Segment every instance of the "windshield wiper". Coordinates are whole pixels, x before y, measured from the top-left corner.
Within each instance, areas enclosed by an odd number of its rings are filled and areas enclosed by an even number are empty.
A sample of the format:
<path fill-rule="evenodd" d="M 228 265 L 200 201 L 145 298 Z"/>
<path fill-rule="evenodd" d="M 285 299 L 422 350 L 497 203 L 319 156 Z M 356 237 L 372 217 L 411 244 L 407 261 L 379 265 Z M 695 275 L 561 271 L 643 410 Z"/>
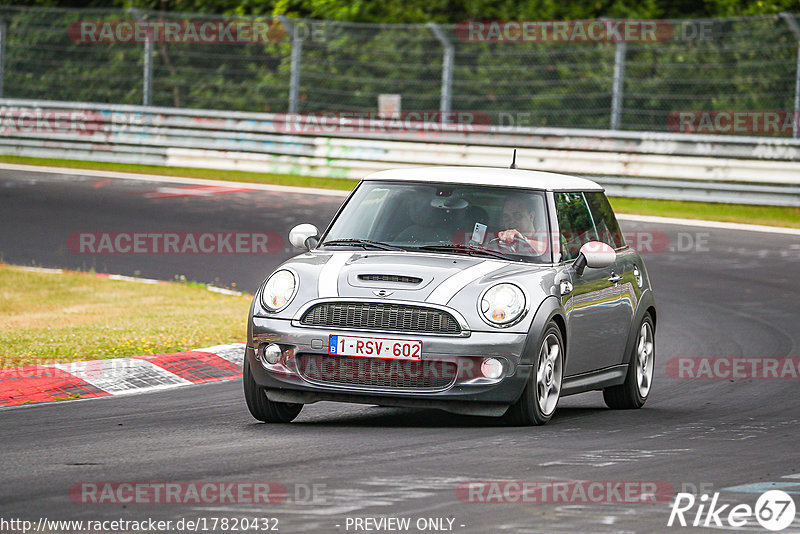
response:
<path fill-rule="evenodd" d="M 503 253 L 482 248 L 471 245 L 451 244 L 440 244 L 438 245 L 424 245 L 415 248 L 418 250 L 445 251 L 464 252 L 470 254 L 484 255 L 506 260 L 516 261 L 517 260 Z"/>
<path fill-rule="evenodd" d="M 403 248 L 372 240 L 360 239 L 339 239 L 328 241 L 322 243 L 323 246 L 362 246 L 365 248 L 370 247 L 377 248 L 381 250 L 389 250 L 393 251 L 400 250 L 404 250 Z"/>

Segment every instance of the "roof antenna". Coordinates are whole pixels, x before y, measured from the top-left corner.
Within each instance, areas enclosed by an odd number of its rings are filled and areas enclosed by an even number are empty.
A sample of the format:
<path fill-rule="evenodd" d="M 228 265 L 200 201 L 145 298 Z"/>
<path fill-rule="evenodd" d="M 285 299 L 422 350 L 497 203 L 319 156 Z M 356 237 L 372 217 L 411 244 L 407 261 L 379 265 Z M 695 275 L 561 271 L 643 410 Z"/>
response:
<path fill-rule="evenodd" d="M 510 166 L 508 167 L 511 169 L 517 169 L 516 160 L 516 149 L 513 150 L 512 162 Z"/>

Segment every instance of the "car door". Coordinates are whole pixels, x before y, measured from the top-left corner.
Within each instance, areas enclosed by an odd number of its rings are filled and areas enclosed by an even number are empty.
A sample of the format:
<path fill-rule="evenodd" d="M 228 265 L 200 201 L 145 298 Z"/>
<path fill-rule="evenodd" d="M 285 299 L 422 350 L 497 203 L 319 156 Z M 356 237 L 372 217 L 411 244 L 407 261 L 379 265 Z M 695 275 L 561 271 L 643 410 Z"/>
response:
<path fill-rule="evenodd" d="M 584 192 L 598 235 L 598 240 L 610 245 L 617 253 L 615 262 L 611 267 L 610 279 L 618 281 L 612 283 L 616 286 L 617 299 L 613 323 L 608 326 L 609 330 L 613 336 L 613 342 L 610 349 L 610 358 L 607 365 L 615 365 L 626 361 L 624 352 L 630 330 L 638 296 L 633 286 L 636 279 L 634 272 L 635 264 L 631 257 L 636 255 L 625 243 L 624 238 L 610 203 L 603 192 Z"/>
<path fill-rule="evenodd" d="M 630 325 L 631 313 L 629 306 L 621 298 L 620 283 L 624 264 L 614 262 L 610 266 L 600 269 L 586 267 L 580 277 L 571 269 L 572 291 L 562 297 L 569 327 L 568 351 L 565 376 L 576 375 L 612 366 L 621 363 L 627 336 L 627 329 Z M 574 261 L 582 245 L 588 242 L 609 239 L 599 231 L 586 197 L 582 192 L 555 193 L 555 199 L 561 246 L 561 261 L 569 263 Z"/>

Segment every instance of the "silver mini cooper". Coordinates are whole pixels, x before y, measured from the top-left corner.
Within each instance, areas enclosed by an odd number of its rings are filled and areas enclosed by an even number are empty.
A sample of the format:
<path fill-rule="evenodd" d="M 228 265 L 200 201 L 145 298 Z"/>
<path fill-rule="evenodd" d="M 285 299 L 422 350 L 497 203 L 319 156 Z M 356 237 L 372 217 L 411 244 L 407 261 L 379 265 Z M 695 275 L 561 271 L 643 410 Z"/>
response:
<path fill-rule="evenodd" d="M 436 408 L 456 413 L 504 417 L 515 425 L 543 424 L 551 419 L 562 396 L 601 389 L 610 408 L 640 408 L 650 394 L 654 370 L 656 311 L 653 294 L 641 256 L 627 245 L 601 185 L 585 179 L 557 174 L 511 169 L 432 167 L 375 172 L 358 184 L 322 235 L 310 223 L 294 227 L 288 237 L 293 246 L 306 250 L 274 270 L 257 291 L 250 310 L 243 383 L 247 406 L 256 419 L 267 422 L 290 422 L 307 403 L 334 401 L 391 406 Z"/>

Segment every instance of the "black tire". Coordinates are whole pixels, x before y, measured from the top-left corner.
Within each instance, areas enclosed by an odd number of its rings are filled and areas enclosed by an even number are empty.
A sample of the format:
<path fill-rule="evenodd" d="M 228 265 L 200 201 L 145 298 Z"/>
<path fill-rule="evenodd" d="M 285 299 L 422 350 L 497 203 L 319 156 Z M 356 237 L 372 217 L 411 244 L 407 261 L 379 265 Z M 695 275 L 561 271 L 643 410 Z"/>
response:
<path fill-rule="evenodd" d="M 652 351 L 648 357 L 650 366 L 654 369 L 655 359 L 655 328 L 651 316 L 647 312 L 638 328 L 637 339 L 630 355 L 628 370 L 624 384 L 603 389 L 604 400 L 607 406 L 612 409 L 638 409 L 644 405 L 652 388 L 652 378 L 653 372 L 650 373 L 647 390 L 642 394 L 639 385 L 638 372 L 640 365 L 638 350 L 643 328 L 646 324 L 652 337 Z"/>
<path fill-rule="evenodd" d="M 244 394 L 247 406 L 250 412 L 255 419 L 268 423 L 288 423 L 295 419 L 303 408 L 303 404 L 297 404 L 277 402 L 270 401 L 267 397 L 265 388 L 258 386 L 252 376 L 248 359 L 245 358 L 243 373 L 243 384 Z"/>
<path fill-rule="evenodd" d="M 504 417 L 507 423 L 514 426 L 544 425 L 549 422 L 555 412 L 556 406 L 553 406 L 549 413 L 544 413 L 538 401 L 538 395 L 537 372 L 544 345 L 554 335 L 559 347 L 557 358 L 560 371 L 558 375 L 558 391 L 560 395 L 563 380 L 564 360 L 564 345 L 561 331 L 557 325 L 551 322 L 546 328 L 542 336 L 529 380 L 519 400 L 509 407 Z"/>

